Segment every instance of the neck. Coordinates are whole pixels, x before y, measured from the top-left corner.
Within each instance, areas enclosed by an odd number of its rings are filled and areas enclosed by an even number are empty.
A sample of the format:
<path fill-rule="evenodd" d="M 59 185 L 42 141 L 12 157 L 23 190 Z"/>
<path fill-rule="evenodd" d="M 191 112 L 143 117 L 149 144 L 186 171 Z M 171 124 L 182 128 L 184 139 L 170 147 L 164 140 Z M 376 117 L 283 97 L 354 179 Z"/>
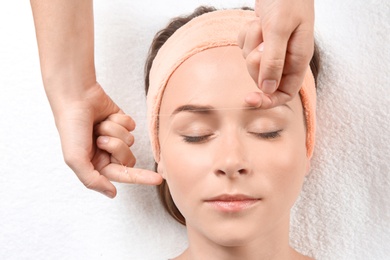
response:
<path fill-rule="evenodd" d="M 217 259 L 224 260 L 243 259 L 250 260 L 267 259 L 272 260 L 305 259 L 303 255 L 300 254 L 290 247 L 289 242 L 289 217 L 285 221 L 269 232 L 243 242 L 239 245 L 235 246 L 225 246 L 212 241 L 190 226 L 187 227 L 189 246 L 183 253 L 183 254 L 176 258 L 178 260 L 208 260 Z"/>

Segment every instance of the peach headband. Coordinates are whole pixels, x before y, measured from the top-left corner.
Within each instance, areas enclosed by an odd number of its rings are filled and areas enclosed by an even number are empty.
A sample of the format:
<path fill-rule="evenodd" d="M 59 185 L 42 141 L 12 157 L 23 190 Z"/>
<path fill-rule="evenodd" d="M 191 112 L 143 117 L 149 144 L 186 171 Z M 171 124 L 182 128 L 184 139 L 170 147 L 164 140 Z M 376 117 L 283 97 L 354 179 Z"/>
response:
<path fill-rule="evenodd" d="M 158 138 L 158 117 L 162 99 L 166 85 L 170 77 L 179 66 L 186 60 L 197 53 L 210 48 L 225 46 L 238 46 L 237 40 L 240 29 L 256 17 L 253 11 L 233 9 L 235 10 L 222 10 L 210 12 L 197 17 L 193 19 L 178 29 L 164 44 L 160 49 L 153 62 L 149 77 L 150 83 L 147 98 L 149 133 L 155 161 L 159 163 L 160 149 Z M 314 79 L 310 69 L 308 69 L 303 82 L 300 92 L 303 106 L 305 110 L 305 116 L 307 128 L 307 135 L 306 139 L 307 153 L 308 158 L 311 158 L 313 152 L 315 137 L 315 119 L 316 93 Z"/>

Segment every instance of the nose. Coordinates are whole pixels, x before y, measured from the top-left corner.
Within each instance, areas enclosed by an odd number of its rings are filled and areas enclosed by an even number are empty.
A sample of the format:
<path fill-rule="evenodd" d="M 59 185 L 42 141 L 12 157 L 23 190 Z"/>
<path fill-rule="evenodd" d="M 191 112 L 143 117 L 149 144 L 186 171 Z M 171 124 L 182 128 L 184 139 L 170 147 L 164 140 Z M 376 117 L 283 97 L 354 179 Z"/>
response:
<path fill-rule="evenodd" d="M 243 141 L 242 142 L 238 136 L 229 136 L 221 139 L 215 152 L 214 169 L 214 173 L 218 175 L 225 175 L 230 178 L 236 178 L 244 174 L 248 174 L 250 172 L 248 163 L 245 154 L 245 147 Z"/>

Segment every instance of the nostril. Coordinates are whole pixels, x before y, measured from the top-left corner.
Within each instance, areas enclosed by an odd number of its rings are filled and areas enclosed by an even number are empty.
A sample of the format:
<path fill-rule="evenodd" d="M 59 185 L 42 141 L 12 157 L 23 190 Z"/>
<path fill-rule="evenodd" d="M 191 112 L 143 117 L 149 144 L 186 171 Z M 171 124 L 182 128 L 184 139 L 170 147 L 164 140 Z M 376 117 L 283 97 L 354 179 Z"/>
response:
<path fill-rule="evenodd" d="M 227 170 L 225 171 L 220 169 L 216 171 L 216 174 L 220 175 L 237 176 L 245 174 L 249 173 L 248 172 L 248 170 L 244 168 L 243 169 L 237 170 Z"/>
<path fill-rule="evenodd" d="M 221 175 L 225 175 L 226 173 L 222 170 L 218 170 L 217 169 L 216 174 Z"/>
<path fill-rule="evenodd" d="M 237 173 L 242 174 L 246 174 L 249 172 L 245 169 L 241 169 L 237 171 L 239 172 Z"/>

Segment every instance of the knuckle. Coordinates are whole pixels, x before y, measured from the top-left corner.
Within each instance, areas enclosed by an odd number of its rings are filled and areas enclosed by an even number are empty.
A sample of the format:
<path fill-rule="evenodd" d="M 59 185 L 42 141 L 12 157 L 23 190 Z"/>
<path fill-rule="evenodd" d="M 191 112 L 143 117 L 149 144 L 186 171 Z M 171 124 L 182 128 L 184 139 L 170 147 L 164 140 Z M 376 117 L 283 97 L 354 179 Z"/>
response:
<path fill-rule="evenodd" d="M 74 169 L 77 164 L 79 160 L 79 158 L 76 154 L 72 153 L 64 153 L 63 156 L 64 161 L 66 164 L 67 165 L 72 169 Z"/>
<path fill-rule="evenodd" d="M 246 58 L 246 63 L 248 67 L 258 67 L 260 63 L 260 57 L 258 57 L 255 55 L 248 55 Z"/>
<path fill-rule="evenodd" d="M 113 113 L 115 114 L 110 114 L 107 118 L 107 120 L 114 121 L 122 115 L 119 113 Z"/>
<path fill-rule="evenodd" d="M 115 114 L 117 115 L 113 115 L 112 120 L 114 123 L 118 124 L 123 127 L 127 129 L 129 131 L 133 131 L 135 128 L 135 123 L 133 119 L 129 115 L 123 114 Z"/>
<path fill-rule="evenodd" d="M 119 150 L 120 151 L 124 146 L 124 145 L 121 141 L 117 140 L 112 142 L 112 146 L 111 147 L 112 151 L 115 151 Z"/>
<path fill-rule="evenodd" d="M 93 179 L 88 179 L 84 181 L 83 182 L 84 186 L 89 189 L 93 190 L 97 190 L 97 182 Z"/>
<path fill-rule="evenodd" d="M 291 60 L 298 62 L 298 64 L 303 63 L 309 62 L 312 57 L 314 52 L 314 46 L 313 48 L 310 46 L 300 46 L 293 48 L 288 54 Z"/>
<path fill-rule="evenodd" d="M 99 131 L 102 133 L 106 133 L 110 131 L 110 123 L 107 121 L 102 121 L 104 122 L 100 123 L 99 127 Z"/>
<path fill-rule="evenodd" d="M 128 124 L 130 128 L 129 130 L 131 131 L 135 129 L 136 125 L 135 121 L 129 116 L 126 117 L 127 124 Z"/>
<path fill-rule="evenodd" d="M 131 146 L 134 144 L 134 140 L 135 140 L 133 135 L 131 134 L 129 134 L 126 140 L 126 144 L 130 147 Z"/>
<path fill-rule="evenodd" d="M 277 11 L 270 15 L 267 16 L 262 19 L 262 26 L 264 31 L 274 33 L 272 34 L 279 35 L 289 34 L 291 33 L 293 28 L 296 27 L 296 21 L 292 21 L 291 18 L 292 19 L 288 12 L 287 13 L 282 11 Z M 285 20 L 288 16 L 290 19 L 286 19 L 291 21 L 291 22 L 288 23 L 284 22 L 279 22 Z"/>
<path fill-rule="evenodd" d="M 132 155 L 128 162 L 128 166 L 130 167 L 134 167 L 134 166 L 136 163 L 136 158 L 133 156 Z"/>
<path fill-rule="evenodd" d="M 284 65 L 285 61 L 284 59 L 276 58 L 272 59 L 270 59 L 266 61 L 265 60 L 264 69 L 267 70 L 274 71 L 283 70 Z"/>

